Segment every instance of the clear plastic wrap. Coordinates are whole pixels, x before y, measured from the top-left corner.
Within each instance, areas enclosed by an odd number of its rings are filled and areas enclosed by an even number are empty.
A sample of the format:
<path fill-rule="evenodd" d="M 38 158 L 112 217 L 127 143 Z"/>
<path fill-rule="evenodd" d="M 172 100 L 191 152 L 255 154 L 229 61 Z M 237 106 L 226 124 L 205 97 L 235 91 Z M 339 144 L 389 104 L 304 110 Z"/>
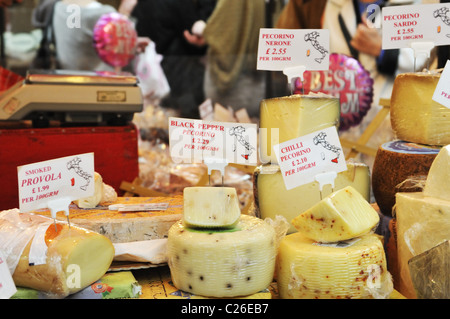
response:
<path fill-rule="evenodd" d="M 450 144 L 450 109 L 432 100 L 433 95 L 440 78 L 440 70 L 428 71 L 409 73 L 403 73 L 398 75 L 395 80 L 392 93 L 390 110 L 391 124 L 396 138 L 410 142 L 431 145 L 443 145 Z"/>
<path fill-rule="evenodd" d="M 397 193 L 396 196 L 395 214 L 397 231 L 397 243 L 399 274 L 399 291 L 408 298 L 415 298 L 416 296 L 412 285 L 408 266 L 408 262 L 411 258 L 428 250 L 446 240 L 450 239 L 450 202 L 431 197 L 427 197 L 421 192 L 414 192 L 410 193 Z"/>
<path fill-rule="evenodd" d="M 99 234 L 74 226 L 69 227 L 66 223 L 54 223 L 52 219 L 42 216 L 29 213 L 21 213 L 17 208 L 0 212 L 0 249 L 5 252 L 8 265 L 16 286 L 31 288 L 47 293 L 56 298 L 65 297 L 82 289 L 94 282 L 106 273 L 114 257 L 114 248 L 110 240 Z"/>
<path fill-rule="evenodd" d="M 272 163 L 277 163 L 277 159 L 273 150 L 273 146 L 286 141 L 326 128 L 334 126 L 338 129 L 340 116 L 340 103 L 338 98 L 322 93 L 310 93 L 307 95 L 293 95 L 262 100 L 260 104 L 260 159 L 263 164 Z"/>
<path fill-rule="evenodd" d="M 412 258 L 408 261 L 411 277 L 418 299 L 450 299 L 450 280 L 449 271 L 450 249 L 450 240 L 447 240 L 442 243 Z"/>
<path fill-rule="evenodd" d="M 277 265 L 277 285 L 280 298 L 285 299 L 358 299 L 369 298 L 384 299 L 389 297 L 393 290 L 393 284 L 391 275 L 387 270 L 386 260 L 382 241 L 377 235 L 369 234 L 347 241 L 328 244 L 322 244 L 305 237 L 300 233 L 295 233 L 286 236 L 280 244 Z"/>

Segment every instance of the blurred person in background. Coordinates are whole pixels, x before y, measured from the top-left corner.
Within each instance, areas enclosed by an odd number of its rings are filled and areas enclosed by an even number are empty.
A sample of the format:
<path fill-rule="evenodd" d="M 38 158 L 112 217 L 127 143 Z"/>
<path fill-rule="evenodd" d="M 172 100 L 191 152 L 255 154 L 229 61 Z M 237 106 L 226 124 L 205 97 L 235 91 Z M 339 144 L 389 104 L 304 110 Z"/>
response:
<path fill-rule="evenodd" d="M 261 101 L 265 96 L 264 72 L 256 70 L 257 54 L 259 35 L 259 29 L 265 27 L 265 0 L 219 0 L 214 11 L 205 23 L 204 30 L 197 35 L 190 32 L 185 32 L 186 39 L 200 46 L 207 46 L 207 62 L 204 85 L 206 97 L 211 99 L 213 103 L 218 103 L 226 107 L 230 106 L 235 110 L 245 108 L 251 117 L 259 117 L 259 106 Z"/>
<path fill-rule="evenodd" d="M 161 64 L 170 87 L 170 94 L 161 101 L 161 106 L 177 110 L 182 117 L 199 118 L 199 105 L 204 102 L 205 98 L 203 87 L 203 82 L 205 70 L 205 59 L 206 48 L 192 45 L 185 39 L 183 34 L 186 29 L 190 30 L 197 20 L 206 20 L 215 8 L 216 0 L 123 0 L 119 10 L 123 13 L 128 12 L 135 21 L 137 33 L 141 37 L 147 37 L 155 43 L 156 52 L 164 57 Z"/>

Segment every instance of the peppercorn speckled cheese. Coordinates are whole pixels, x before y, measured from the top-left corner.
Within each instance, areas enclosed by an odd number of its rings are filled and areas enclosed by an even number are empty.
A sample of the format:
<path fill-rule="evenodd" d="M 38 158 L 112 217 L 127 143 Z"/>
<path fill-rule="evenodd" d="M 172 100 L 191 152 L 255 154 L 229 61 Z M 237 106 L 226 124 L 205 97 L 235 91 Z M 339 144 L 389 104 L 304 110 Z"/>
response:
<path fill-rule="evenodd" d="M 385 254 L 383 245 L 378 235 L 372 234 L 365 235 L 348 241 L 329 244 L 317 243 L 298 232 L 286 236 L 281 240 L 278 252 L 276 277 L 279 296 L 283 299 L 351 299 L 372 298 L 383 299 L 389 297 L 393 289 L 392 278 L 387 270 Z"/>
<path fill-rule="evenodd" d="M 174 286 L 181 290 L 201 296 L 212 297 L 233 297 L 250 295 L 267 288 L 272 282 L 275 267 L 276 251 L 276 236 L 274 227 L 259 218 L 247 215 L 241 215 L 239 222 L 234 228 L 225 230 L 215 229 L 195 229 L 186 227 L 181 220 L 173 225 L 169 231 L 167 245 L 167 255 L 172 279 Z"/>
<path fill-rule="evenodd" d="M 275 152 L 273 152 L 273 146 L 286 141 L 332 126 L 338 127 L 340 115 L 340 107 L 339 98 L 321 93 L 311 93 L 307 95 L 301 95 L 297 94 L 293 95 L 262 100 L 260 104 L 260 125 L 261 131 L 260 158 L 263 163 L 277 163 Z"/>
<path fill-rule="evenodd" d="M 278 215 L 284 216 L 289 221 L 313 206 L 333 191 L 332 187 L 328 184 L 323 186 L 322 193 L 318 182 L 314 182 L 299 186 L 289 190 L 286 189 L 280 169 L 278 165 L 272 164 L 257 167 L 254 172 L 253 177 L 253 188 L 254 200 L 257 212 L 262 219 L 270 218 L 273 219 Z M 354 163 L 348 162 L 346 171 L 338 173 L 334 183 L 334 191 L 338 190 L 348 186 L 352 186 L 368 200 L 370 199 L 370 174 L 369 167 L 362 163 Z M 297 231 L 292 224 L 288 231 L 290 233 Z"/>
<path fill-rule="evenodd" d="M 185 224 L 191 227 L 231 227 L 237 223 L 241 214 L 239 203 L 236 191 L 236 189 L 232 187 L 205 187 L 188 187 L 184 188 L 183 195 L 184 204 L 183 207 L 183 216 Z"/>
<path fill-rule="evenodd" d="M 291 222 L 297 230 L 301 232 L 306 236 L 316 241 L 325 242 L 332 242 L 350 239 L 367 233 L 376 227 L 379 222 L 380 218 L 377 212 L 361 194 L 351 186 L 346 187 L 331 194 L 295 218 Z"/>

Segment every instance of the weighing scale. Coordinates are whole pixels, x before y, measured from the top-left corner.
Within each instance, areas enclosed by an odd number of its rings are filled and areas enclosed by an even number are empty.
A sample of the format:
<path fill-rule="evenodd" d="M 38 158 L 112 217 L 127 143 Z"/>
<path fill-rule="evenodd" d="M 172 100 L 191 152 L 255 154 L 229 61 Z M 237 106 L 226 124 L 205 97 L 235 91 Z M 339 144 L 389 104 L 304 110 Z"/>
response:
<path fill-rule="evenodd" d="M 59 121 L 61 126 L 75 124 L 125 125 L 131 121 L 135 112 L 141 112 L 143 108 L 142 94 L 135 76 L 128 74 L 120 74 L 108 72 L 93 72 L 57 70 L 50 71 L 29 71 L 24 80 L 16 84 L 0 95 L 0 121 L 18 121 L 31 120 L 34 127 L 47 127 L 51 121 Z"/>

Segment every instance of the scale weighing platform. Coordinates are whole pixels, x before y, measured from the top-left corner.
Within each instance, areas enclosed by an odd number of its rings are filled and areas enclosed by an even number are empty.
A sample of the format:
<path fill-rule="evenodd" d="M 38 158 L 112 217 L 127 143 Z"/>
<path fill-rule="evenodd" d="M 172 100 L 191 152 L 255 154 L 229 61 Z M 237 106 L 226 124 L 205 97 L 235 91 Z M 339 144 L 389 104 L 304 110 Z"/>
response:
<path fill-rule="evenodd" d="M 0 210 L 19 207 L 17 172 L 17 167 L 23 165 L 71 155 L 93 152 L 95 157 L 95 169 L 103 178 L 104 182 L 112 186 L 120 194 L 120 184 L 124 181 L 132 182 L 139 175 L 138 156 L 138 131 L 132 120 L 134 113 L 143 111 L 143 104 L 141 91 L 136 78 L 130 75 L 103 73 L 62 71 L 43 71 L 39 72 L 29 72 L 23 80 L 11 87 L 0 95 L 0 173 L 3 187 L 0 193 Z"/>
<path fill-rule="evenodd" d="M 0 95 L 0 121 L 16 121 L 31 120 L 34 127 L 47 127 L 50 121 L 58 121 L 63 125 L 78 124 L 82 123 L 114 125 L 124 125 L 131 121 L 135 112 L 141 112 L 143 108 L 142 94 L 136 76 L 106 72 L 94 72 L 55 70 L 53 71 L 29 71 L 24 80 L 16 84 Z"/>

